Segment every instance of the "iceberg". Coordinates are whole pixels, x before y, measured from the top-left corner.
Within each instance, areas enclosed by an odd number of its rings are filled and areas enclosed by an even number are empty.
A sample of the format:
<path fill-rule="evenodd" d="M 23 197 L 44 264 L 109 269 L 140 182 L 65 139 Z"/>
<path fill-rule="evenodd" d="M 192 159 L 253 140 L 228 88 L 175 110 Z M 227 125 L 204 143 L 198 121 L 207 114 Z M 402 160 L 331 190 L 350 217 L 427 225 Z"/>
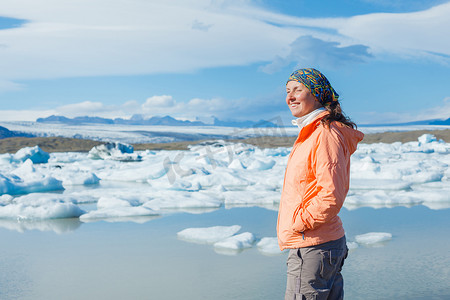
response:
<path fill-rule="evenodd" d="M 99 199 L 97 203 L 97 210 L 90 211 L 80 216 L 80 221 L 86 221 L 96 219 L 121 218 L 125 217 L 144 216 L 155 216 L 159 215 L 153 210 L 143 206 L 137 201 L 133 202 L 116 197 L 108 196 L 104 196 Z"/>
<path fill-rule="evenodd" d="M 277 237 L 263 237 L 256 245 L 257 247 L 260 252 L 265 255 L 278 255 L 284 253 L 280 250 Z"/>
<path fill-rule="evenodd" d="M 64 188 L 61 181 L 49 175 L 36 170 L 33 165 L 32 161 L 28 159 L 19 167 L 8 174 L 4 174 L 0 173 L 0 195 L 5 194 L 15 195 L 20 194 L 24 194 L 36 192 L 41 192 L 57 190 L 63 190 Z"/>
<path fill-rule="evenodd" d="M 181 231 L 177 233 L 177 237 L 180 239 L 191 242 L 203 244 L 213 244 L 220 241 L 232 236 L 240 230 L 242 226 L 236 225 L 231 226 L 217 226 L 201 228 L 188 228 Z"/>
<path fill-rule="evenodd" d="M 35 146 L 33 147 L 26 147 L 19 150 L 13 155 L 13 160 L 21 162 L 23 162 L 29 159 L 34 163 L 38 164 L 41 163 L 47 163 L 50 157 L 50 155 L 46 152 L 42 150 L 39 146 Z"/>
<path fill-rule="evenodd" d="M 368 233 L 355 236 L 355 240 L 358 244 L 362 244 L 367 246 L 374 245 L 378 245 L 384 242 L 386 242 L 392 239 L 392 235 L 391 233 L 381 232 L 370 232 Z"/>
<path fill-rule="evenodd" d="M 255 238 L 253 234 L 249 232 L 246 232 L 226 238 L 218 242 L 214 243 L 214 247 L 217 248 L 222 248 L 234 250 L 239 250 L 252 247 L 254 242 L 255 242 Z"/>
<path fill-rule="evenodd" d="M 55 194 L 35 193 L 26 195 L 15 198 L 8 195 L 1 196 L 0 209 L 0 218 L 23 220 L 37 220 L 46 219 L 69 218 L 77 218 L 85 212 L 75 204 L 69 201 L 66 197 Z"/>
<path fill-rule="evenodd" d="M 134 153 L 134 149 L 131 145 L 123 143 L 117 142 L 107 142 L 109 143 L 102 144 L 98 146 L 93 147 L 88 153 L 88 157 L 92 159 L 108 159 L 120 161 L 139 161 L 142 159 L 140 155 Z"/>

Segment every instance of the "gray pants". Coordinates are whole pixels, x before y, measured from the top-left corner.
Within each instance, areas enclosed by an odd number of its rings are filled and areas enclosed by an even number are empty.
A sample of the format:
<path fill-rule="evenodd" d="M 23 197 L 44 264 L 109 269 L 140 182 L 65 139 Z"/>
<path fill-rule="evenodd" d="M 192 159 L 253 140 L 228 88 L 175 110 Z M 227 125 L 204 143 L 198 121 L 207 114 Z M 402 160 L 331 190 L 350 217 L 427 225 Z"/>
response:
<path fill-rule="evenodd" d="M 348 252 L 345 236 L 337 240 L 328 242 L 314 246 L 295 249 L 291 249 L 288 256 L 287 265 L 287 285 L 286 289 L 285 300 L 297 300 L 328 299 L 332 300 L 339 299 L 343 299 L 344 294 L 343 287 L 343 278 L 341 274 L 342 267 Z"/>

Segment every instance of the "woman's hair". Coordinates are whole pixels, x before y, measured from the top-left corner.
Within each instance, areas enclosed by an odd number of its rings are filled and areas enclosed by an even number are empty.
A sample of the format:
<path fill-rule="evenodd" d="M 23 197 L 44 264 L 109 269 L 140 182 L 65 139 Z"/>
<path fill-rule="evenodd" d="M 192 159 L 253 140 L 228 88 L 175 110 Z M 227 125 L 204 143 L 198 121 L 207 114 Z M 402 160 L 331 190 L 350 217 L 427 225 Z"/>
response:
<path fill-rule="evenodd" d="M 350 120 L 350 118 L 346 117 L 343 112 L 340 105 L 339 101 L 335 101 L 330 103 L 323 107 L 330 113 L 328 115 L 324 117 L 321 121 L 326 127 L 329 127 L 332 121 L 336 121 L 341 123 L 347 126 L 352 128 L 356 128 L 357 126 L 355 123 Z"/>

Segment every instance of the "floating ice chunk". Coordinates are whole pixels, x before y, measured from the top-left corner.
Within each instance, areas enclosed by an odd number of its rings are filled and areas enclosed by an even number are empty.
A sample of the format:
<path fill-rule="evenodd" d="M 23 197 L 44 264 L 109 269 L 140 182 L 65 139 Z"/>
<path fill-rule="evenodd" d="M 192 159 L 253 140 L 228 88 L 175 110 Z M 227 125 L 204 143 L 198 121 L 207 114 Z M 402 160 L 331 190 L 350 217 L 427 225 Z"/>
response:
<path fill-rule="evenodd" d="M 62 182 L 63 186 L 81 185 L 85 185 L 98 184 L 100 180 L 97 175 L 93 173 L 86 170 L 81 170 L 77 168 L 71 168 L 65 169 L 60 169 L 56 168 L 51 172 L 54 177 Z"/>
<path fill-rule="evenodd" d="M 261 180 L 261 182 L 256 182 L 256 184 L 248 186 L 246 189 L 246 190 L 250 192 L 257 191 L 277 191 L 280 196 L 281 194 L 280 189 L 281 191 L 281 186 L 274 182 L 273 183 L 270 179 L 268 180 Z M 267 179 L 269 176 L 266 178 Z"/>
<path fill-rule="evenodd" d="M 436 137 L 434 135 L 430 134 L 422 134 L 418 139 L 419 145 L 421 145 L 437 141 Z"/>
<path fill-rule="evenodd" d="M 350 189 L 367 190 L 378 190 L 376 189 L 385 190 L 405 190 L 411 187 L 411 182 L 407 182 L 400 180 L 375 179 L 353 179 L 353 177 L 350 181 Z"/>
<path fill-rule="evenodd" d="M 262 254 L 269 255 L 278 255 L 282 253 L 284 253 L 280 250 L 277 237 L 264 237 L 256 245 L 258 249 Z"/>
<path fill-rule="evenodd" d="M 0 218 L 21 219 L 45 219 L 68 218 L 78 217 L 85 212 L 72 202 L 68 202 L 66 197 L 58 195 L 34 193 L 11 199 L 8 201 L 3 201 L 6 199 L 2 197 L 2 203 L 0 206 Z"/>
<path fill-rule="evenodd" d="M 88 157 L 92 159 L 98 159 L 124 161 L 139 161 L 143 158 L 134 152 L 133 146 L 119 142 L 115 143 L 113 142 L 108 143 L 93 147 L 88 153 Z"/>
<path fill-rule="evenodd" d="M 153 199 L 150 200 L 145 203 L 144 206 L 154 210 L 175 209 L 179 209 L 186 210 L 184 209 L 203 208 L 218 208 L 222 206 L 222 202 L 217 198 L 215 196 L 200 192 L 193 192 L 171 191 L 161 191 L 152 195 Z"/>
<path fill-rule="evenodd" d="M 159 214 L 152 209 L 142 206 L 138 199 L 122 199 L 115 196 L 104 196 L 99 199 L 97 203 L 97 210 L 91 211 L 87 213 L 80 216 L 80 220 L 85 221 L 96 219 L 109 219 L 116 218 L 120 220 L 120 218 L 128 217 L 143 216 L 155 216 Z"/>
<path fill-rule="evenodd" d="M 232 169 L 241 170 L 245 169 L 244 165 L 242 163 L 239 159 L 234 159 L 228 166 L 228 168 Z"/>
<path fill-rule="evenodd" d="M 92 211 L 89 212 L 80 216 L 80 221 L 86 222 L 94 220 L 105 219 L 113 219 L 116 221 L 121 221 L 121 218 L 137 217 L 148 216 L 156 216 L 159 214 L 154 211 L 145 207 L 141 206 L 134 207 L 130 206 L 121 206 L 123 207 L 109 208 L 105 208 Z"/>
<path fill-rule="evenodd" d="M 349 250 L 350 251 L 355 249 L 359 247 L 357 242 L 347 242 L 347 247 Z"/>
<path fill-rule="evenodd" d="M 184 179 L 179 178 L 176 180 L 171 181 L 169 177 L 163 177 L 158 179 L 152 180 L 151 179 L 147 180 L 147 183 L 161 190 L 165 189 L 169 190 L 184 191 L 198 191 L 202 189 L 202 187 L 200 183 L 196 180 L 194 175 L 193 177 Z"/>
<path fill-rule="evenodd" d="M 213 244 L 217 242 L 225 239 L 232 236 L 240 230 L 242 226 L 236 225 L 231 226 L 217 226 L 201 228 L 188 228 L 181 231 L 177 233 L 178 238 L 187 241 L 196 243 L 209 244 Z"/>
<path fill-rule="evenodd" d="M 12 194 L 10 195 L 24 194 L 34 192 L 42 192 L 54 190 L 63 190 L 62 182 L 50 176 L 35 172 L 33 168 L 28 168 L 26 166 L 20 170 L 16 170 L 18 174 L 20 174 L 24 177 L 20 177 L 15 174 L 10 174 L 6 175 L 0 174 L 0 194 Z M 27 161 L 31 163 L 31 160 L 27 160 Z"/>
<path fill-rule="evenodd" d="M 97 208 L 101 209 L 108 208 L 127 207 L 132 207 L 131 203 L 128 201 L 111 196 L 106 196 L 99 198 L 99 199 L 97 203 Z"/>
<path fill-rule="evenodd" d="M 271 148 L 263 149 L 263 151 L 264 155 L 269 156 L 281 156 L 283 157 L 289 155 L 290 151 L 290 148 L 282 147 L 278 147 L 280 148 Z"/>
<path fill-rule="evenodd" d="M 223 185 L 225 187 L 243 187 L 249 185 L 250 183 L 249 181 L 241 177 L 239 173 L 233 174 L 229 174 L 228 169 L 222 170 L 217 170 L 213 173 L 208 175 L 203 176 L 199 176 L 198 180 L 199 184 L 203 187 L 210 187 L 219 185 Z"/>
<path fill-rule="evenodd" d="M 423 205 L 429 208 L 434 210 L 449 209 L 450 207 L 450 201 L 448 202 L 424 202 Z"/>
<path fill-rule="evenodd" d="M 376 208 L 385 207 L 392 207 L 401 205 L 405 206 L 410 206 L 420 204 L 423 202 L 423 198 L 417 196 L 415 192 L 409 191 L 403 191 L 391 193 L 381 190 L 372 190 L 362 194 L 349 194 L 344 202 L 344 206 L 349 209 L 361 207 L 367 207 L 367 206 Z"/>
<path fill-rule="evenodd" d="M 371 232 L 364 234 L 355 236 L 355 239 L 357 243 L 367 245 L 373 245 L 388 241 L 392 239 L 392 235 L 391 233 L 381 232 Z"/>
<path fill-rule="evenodd" d="M 376 173 L 380 171 L 380 162 L 377 161 L 372 157 L 368 155 L 367 156 L 363 158 L 358 161 L 354 159 L 352 162 L 352 168 L 353 170 L 357 170 L 358 173 L 362 172 L 365 173 L 369 172 L 370 173 Z"/>
<path fill-rule="evenodd" d="M 12 162 L 13 158 L 13 155 L 8 153 L 3 153 L 5 154 L 0 154 L 0 165 L 8 165 Z"/>
<path fill-rule="evenodd" d="M 247 169 L 252 170 L 258 170 L 262 171 L 271 169 L 275 164 L 275 161 L 273 160 L 261 161 L 263 160 L 255 159 L 247 168 Z"/>
<path fill-rule="evenodd" d="M 8 194 L 5 194 L 0 196 L 0 206 L 4 206 L 10 204 L 14 198 L 14 197 Z"/>
<path fill-rule="evenodd" d="M 255 241 L 255 237 L 252 233 L 248 232 L 246 232 L 226 238 L 218 242 L 214 243 L 214 247 L 217 248 L 235 250 L 239 250 L 247 248 L 251 248 L 253 244 Z"/>
<path fill-rule="evenodd" d="M 442 187 L 439 189 L 428 189 L 420 187 L 415 187 L 410 193 L 419 198 L 423 200 L 422 204 L 432 209 L 444 209 L 450 207 L 450 187 L 446 186 L 444 182 L 435 182 L 437 183 L 436 187 Z"/>
<path fill-rule="evenodd" d="M 408 175 L 403 176 L 403 180 L 415 183 L 423 183 L 436 181 L 440 181 L 444 175 L 441 172 L 437 171 L 422 171 L 414 174 Z"/>
<path fill-rule="evenodd" d="M 87 154 L 86 153 L 76 152 L 55 152 L 50 155 L 49 163 L 56 163 L 54 164 L 63 163 L 77 163 L 81 162 L 85 163 L 89 162 L 87 158 Z"/>
<path fill-rule="evenodd" d="M 434 183 L 429 183 L 425 185 L 414 185 L 412 190 L 398 191 L 389 192 L 380 190 L 368 191 L 363 194 L 351 192 L 347 197 L 344 203 L 344 206 L 349 209 L 368 206 L 376 208 L 384 207 L 407 206 L 422 204 L 431 208 L 434 209 L 444 208 L 450 206 L 450 187 L 446 186 L 444 182 L 436 182 Z"/>
<path fill-rule="evenodd" d="M 28 177 L 33 176 L 30 174 L 36 174 L 36 169 L 33 165 L 33 161 L 32 163 L 31 159 L 26 159 L 21 165 L 11 172 L 11 173 L 20 177 Z M 39 175 L 41 175 L 42 174 L 37 174 Z"/>
<path fill-rule="evenodd" d="M 99 169 L 94 173 L 102 180 L 124 181 L 131 182 L 145 182 L 149 180 L 157 179 L 163 177 L 167 171 L 164 167 L 162 163 L 157 164 L 150 162 L 141 162 L 134 164 L 125 164 L 122 162 L 108 160 L 100 162 L 105 164 L 99 164 Z"/>
<path fill-rule="evenodd" d="M 279 201 L 280 196 L 280 192 L 274 191 L 248 191 L 245 190 L 241 191 L 226 191 L 222 193 L 226 206 L 232 206 L 236 205 L 237 206 L 251 204 L 266 204 L 270 203 L 271 204 Z"/>
<path fill-rule="evenodd" d="M 14 160 L 23 162 L 29 159 L 34 163 L 47 163 L 50 157 L 50 155 L 46 152 L 42 150 L 39 146 L 35 146 L 33 147 L 26 147 L 19 150 L 14 154 L 13 158 Z"/>

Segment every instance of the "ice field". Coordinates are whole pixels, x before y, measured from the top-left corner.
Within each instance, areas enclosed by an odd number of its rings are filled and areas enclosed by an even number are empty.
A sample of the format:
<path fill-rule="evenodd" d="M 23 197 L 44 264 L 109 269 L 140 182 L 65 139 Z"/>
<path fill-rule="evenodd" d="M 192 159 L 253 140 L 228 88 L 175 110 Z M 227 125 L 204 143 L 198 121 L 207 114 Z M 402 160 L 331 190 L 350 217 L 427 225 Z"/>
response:
<path fill-rule="evenodd" d="M 130 291 L 137 297 L 154 293 L 154 299 L 177 299 L 184 294 L 175 292 L 169 297 L 161 287 L 173 279 L 178 283 L 183 279 L 167 277 L 170 269 L 176 268 L 188 278 L 193 271 L 199 279 L 191 278 L 180 285 L 195 289 L 185 299 L 197 299 L 203 295 L 202 284 L 216 286 L 212 279 L 221 280 L 225 287 L 216 291 L 213 299 L 276 299 L 284 290 L 285 254 L 279 251 L 275 236 L 277 210 L 289 148 L 263 149 L 249 145 L 218 140 L 192 146 L 187 151 L 134 151 L 129 145 L 118 143 L 94 148 L 88 153 L 45 153 L 38 147 L 23 148 L 16 154 L 0 154 L 0 238 L 10 241 L 0 254 L 0 262 L 12 277 L 0 277 L 0 299 L 20 294 L 20 299 L 59 299 L 70 292 L 74 298 L 94 299 L 105 293 L 109 299 L 120 299 L 128 296 Z M 434 294 L 448 296 L 444 288 L 449 276 L 448 238 L 443 235 L 449 224 L 448 212 L 450 207 L 450 144 L 437 140 L 431 135 L 423 135 L 416 142 L 385 144 L 360 144 L 352 157 L 350 190 L 341 213 L 347 233 L 347 244 L 354 258 L 346 263 L 347 294 L 357 298 L 363 293 L 354 285 L 363 284 L 358 274 L 370 271 L 368 277 L 391 290 L 385 294 L 390 296 L 377 298 L 376 288 L 369 285 L 363 291 L 366 299 L 406 298 L 413 294 L 424 300 L 430 293 L 425 289 L 432 289 Z M 407 250 L 417 243 L 420 256 L 427 254 L 430 271 L 423 271 L 424 280 L 438 274 L 441 278 L 422 291 L 415 280 L 425 263 Z M 71 271 L 66 276 L 77 286 L 86 286 L 88 290 L 76 289 L 58 277 L 58 263 Z M 378 278 L 372 270 L 389 270 L 392 281 Z M 403 289 L 396 289 L 402 276 L 411 277 Z M 54 282 L 59 282 L 61 287 L 53 294 L 49 291 Z M 97 279 L 102 278 L 105 282 L 90 281 L 85 268 Z M 373 265 L 369 257 L 379 257 L 378 265 Z M 267 286 L 257 293 L 252 292 L 260 284 Z M 238 294 L 231 293 L 227 287 L 238 288 Z M 24 275 L 33 284 L 30 288 L 23 279 Z M 403 252 L 403 256 L 394 261 L 397 251 Z M 21 256 L 32 265 L 21 265 Z M 41 272 L 52 274 L 46 279 L 40 277 Z M 114 282 L 117 286 L 112 287 L 106 282 Z M 109 267 L 118 272 L 111 275 Z M 83 263 L 77 255 L 83 255 Z"/>
<path fill-rule="evenodd" d="M 281 118 L 275 117 L 267 121 L 274 123 L 275 127 L 256 127 L 246 128 L 215 126 L 174 126 L 152 125 L 130 125 L 108 124 L 80 124 L 74 125 L 58 123 L 44 123 L 20 121 L 10 122 L 4 122 L 0 121 L 0 125 L 7 128 L 12 131 L 16 131 L 34 135 L 40 137 L 47 137 L 58 136 L 70 138 L 77 138 L 126 143 L 132 144 L 137 143 L 161 143 L 183 141 L 193 141 L 203 139 L 216 139 L 243 138 L 267 136 L 298 136 L 298 128 L 282 122 Z M 436 130 L 443 129 L 450 129 L 449 125 L 410 125 L 406 126 L 357 126 L 364 133 L 376 133 L 390 131 Z"/>
<path fill-rule="evenodd" d="M 240 143 L 233 144 L 223 141 L 212 141 L 192 146 L 186 151 L 144 151 L 134 152 L 131 146 L 118 143 L 98 146 L 87 153 L 46 153 L 37 146 L 21 149 L 16 154 L 0 154 L 0 217 L 13 220 L 28 220 L 79 217 L 83 222 L 123 217 L 164 215 L 176 211 L 199 212 L 223 207 L 244 206 L 260 206 L 276 210 L 282 184 L 289 148 L 264 149 Z M 421 204 L 433 209 L 450 208 L 450 144 L 437 140 L 431 135 L 423 135 L 415 142 L 404 143 L 360 145 L 352 158 L 350 191 L 344 205 L 349 209 L 367 206 L 376 207 L 410 206 Z"/>

